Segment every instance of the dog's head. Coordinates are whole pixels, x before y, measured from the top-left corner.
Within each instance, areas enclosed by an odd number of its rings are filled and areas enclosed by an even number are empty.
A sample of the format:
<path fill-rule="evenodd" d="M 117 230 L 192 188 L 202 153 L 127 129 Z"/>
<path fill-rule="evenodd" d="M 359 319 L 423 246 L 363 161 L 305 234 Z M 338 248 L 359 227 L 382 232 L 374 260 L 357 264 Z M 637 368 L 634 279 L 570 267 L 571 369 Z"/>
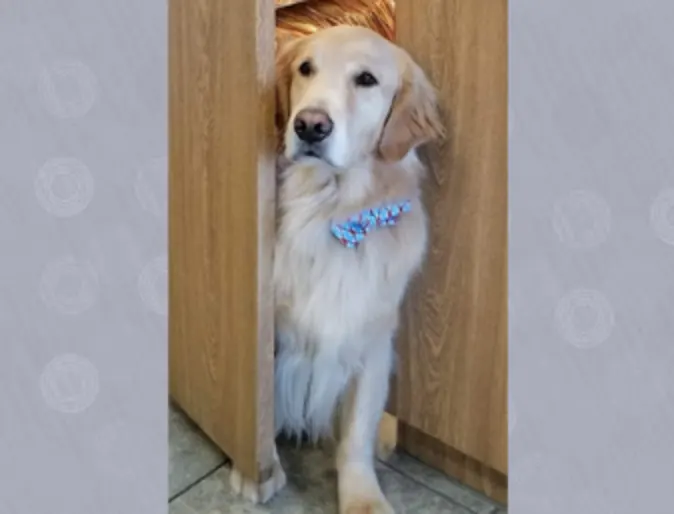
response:
<path fill-rule="evenodd" d="M 320 31 L 315 34 L 287 42 L 277 55 L 277 125 L 283 141 L 285 157 L 292 161 L 304 159 L 319 159 L 338 169 L 346 169 L 370 156 L 386 161 L 398 161 L 415 147 L 442 136 L 443 132 L 437 109 L 435 91 L 421 69 L 406 52 L 372 31 L 361 27 L 339 26 Z"/>

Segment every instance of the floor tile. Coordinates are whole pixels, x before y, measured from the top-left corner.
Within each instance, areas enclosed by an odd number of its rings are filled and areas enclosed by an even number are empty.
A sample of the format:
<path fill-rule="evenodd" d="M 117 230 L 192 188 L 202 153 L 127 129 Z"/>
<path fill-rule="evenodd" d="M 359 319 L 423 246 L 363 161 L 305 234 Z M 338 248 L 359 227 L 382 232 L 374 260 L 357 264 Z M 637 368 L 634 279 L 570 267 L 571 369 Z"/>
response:
<path fill-rule="evenodd" d="M 288 485 L 266 506 L 253 506 L 234 496 L 229 487 L 228 480 L 229 468 L 223 467 L 196 485 L 171 504 L 170 514 L 336 514 L 336 474 L 332 465 L 332 459 L 325 450 L 307 448 L 297 449 L 289 447 L 281 447 L 279 452 L 288 476 Z M 422 486 L 390 467 L 378 464 L 378 472 L 382 488 L 398 514 L 412 513 L 417 514 L 471 514 L 469 510 L 441 495 Z"/>
<path fill-rule="evenodd" d="M 169 508 L 169 514 L 195 514 L 194 510 L 185 504 L 183 500 L 178 498 L 170 503 Z"/>
<path fill-rule="evenodd" d="M 386 464 L 442 495 L 450 498 L 477 514 L 492 514 L 499 508 L 503 507 L 480 493 L 466 486 L 427 466 L 416 459 L 406 454 L 398 452 L 394 454 L 387 460 Z"/>
<path fill-rule="evenodd" d="M 225 461 L 225 457 L 181 411 L 171 405 L 170 410 L 169 441 L 169 498 L 173 497 L 203 477 Z"/>

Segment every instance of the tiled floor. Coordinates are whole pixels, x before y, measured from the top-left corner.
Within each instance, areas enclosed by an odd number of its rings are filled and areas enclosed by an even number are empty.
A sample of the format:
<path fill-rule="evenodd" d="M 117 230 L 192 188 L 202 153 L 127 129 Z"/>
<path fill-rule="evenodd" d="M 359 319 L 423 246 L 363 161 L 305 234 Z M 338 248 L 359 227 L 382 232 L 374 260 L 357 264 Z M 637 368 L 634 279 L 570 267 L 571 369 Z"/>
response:
<path fill-rule="evenodd" d="M 227 460 L 182 413 L 171 407 L 170 432 L 170 465 L 169 490 L 170 514 L 336 514 L 336 476 L 330 456 L 323 450 L 311 448 L 281 447 L 279 451 L 288 477 L 288 485 L 266 506 L 253 506 L 234 496 L 229 489 L 228 478 L 229 467 Z M 412 458 L 402 454 L 396 454 L 386 463 L 378 463 L 378 471 L 382 487 L 397 513 L 429 514 L 434 513 L 461 514 L 505 514 L 506 511 L 483 496 L 446 478 Z"/>

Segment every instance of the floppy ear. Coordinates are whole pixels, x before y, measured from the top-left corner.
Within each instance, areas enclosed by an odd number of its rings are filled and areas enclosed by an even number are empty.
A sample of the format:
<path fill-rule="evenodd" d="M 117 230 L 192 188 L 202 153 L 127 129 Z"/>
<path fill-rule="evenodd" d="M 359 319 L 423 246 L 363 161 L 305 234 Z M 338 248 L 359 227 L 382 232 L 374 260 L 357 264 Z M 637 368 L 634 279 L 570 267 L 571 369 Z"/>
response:
<path fill-rule="evenodd" d="M 293 73 L 293 65 L 301 45 L 302 37 L 296 38 L 285 38 L 279 42 L 276 57 L 276 114 L 275 119 L 277 139 L 280 149 L 283 145 L 284 133 L 290 116 L 291 106 L 290 94 L 291 90 Z"/>
<path fill-rule="evenodd" d="M 437 105 L 437 99 L 435 90 L 422 70 L 409 56 L 405 56 L 401 85 L 394 98 L 390 112 L 383 128 L 377 151 L 378 155 L 382 160 L 392 162 L 398 161 L 405 157 L 410 150 L 428 142 L 439 139 L 444 138 L 444 128 L 441 121 Z"/>

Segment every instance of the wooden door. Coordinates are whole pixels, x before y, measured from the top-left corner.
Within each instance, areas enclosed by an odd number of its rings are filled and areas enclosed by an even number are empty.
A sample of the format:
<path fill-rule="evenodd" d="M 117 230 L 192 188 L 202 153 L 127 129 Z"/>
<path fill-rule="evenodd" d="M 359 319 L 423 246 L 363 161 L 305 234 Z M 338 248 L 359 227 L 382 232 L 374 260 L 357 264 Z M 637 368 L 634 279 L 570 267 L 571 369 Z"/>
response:
<path fill-rule="evenodd" d="M 411 452 L 497 498 L 504 499 L 507 464 L 507 0 L 397 0 L 397 40 L 418 61 L 438 87 L 448 130 L 448 140 L 439 148 L 430 149 L 427 156 L 432 170 L 426 182 L 425 199 L 431 220 L 431 245 L 424 271 L 414 283 L 407 298 L 399 340 L 400 368 L 393 407 L 400 422 L 399 444 Z"/>
<path fill-rule="evenodd" d="M 169 0 L 169 168 L 169 279 L 170 395 L 249 478 L 262 481 L 271 468 L 273 447 L 273 314 L 271 280 L 274 215 L 274 8 L 272 0 Z"/>

